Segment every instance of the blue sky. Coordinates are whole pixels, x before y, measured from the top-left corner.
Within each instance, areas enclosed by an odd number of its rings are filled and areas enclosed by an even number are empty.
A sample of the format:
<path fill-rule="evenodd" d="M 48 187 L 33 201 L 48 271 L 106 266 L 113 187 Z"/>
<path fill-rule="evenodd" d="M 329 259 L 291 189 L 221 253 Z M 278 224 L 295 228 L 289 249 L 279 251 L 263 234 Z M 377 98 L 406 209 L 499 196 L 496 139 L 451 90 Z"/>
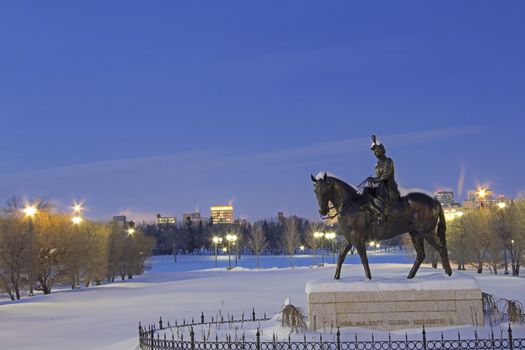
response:
<path fill-rule="evenodd" d="M 15 193 L 27 197 L 43 195 L 65 209 L 74 199 L 85 200 L 89 216 L 103 218 L 124 211 L 141 219 L 157 213 L 179 216 L 198 207 L 207 216 L 211 205 L 233 201 L 237 215 L 253 219 L 274 216 L 277 211 L 316 218 L 316 204 L 308 174 L 327 169 L 354 184 L 372 173 L 375 160 L 369 149 L 369 135 L 375 133 L 382 139 L 395 162 L 399 185 L 431 191 L 440 188 L 457 189 L 460 178 L 464 178 L 463 192 L 479 183 L 490 184 L 496 192 L 512 196 L 525 189 L 522 145 L 525 86 L 525 2 L 462 1 L 346 2 L 291 1 L 123 2 L 19 1 L 0 4 L 0 193 L 1 199 Z"/>

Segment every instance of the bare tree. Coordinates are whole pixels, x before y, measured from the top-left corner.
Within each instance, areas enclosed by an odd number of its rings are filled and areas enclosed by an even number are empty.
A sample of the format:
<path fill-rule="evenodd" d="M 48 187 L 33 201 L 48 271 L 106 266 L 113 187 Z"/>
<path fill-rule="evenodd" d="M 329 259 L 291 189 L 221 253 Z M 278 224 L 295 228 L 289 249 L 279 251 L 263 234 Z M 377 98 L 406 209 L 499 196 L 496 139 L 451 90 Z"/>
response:
<path fill-rule="evenodd" d="M 0 226 L 0 284 L 12 300 L 19 300 L 21 296 L 22 275 L 27 262 L 28 257 L 29 235 L 27 230 L 28 226 L 23 224 L 20 218 L 11 216 L 1 219 Z"/>
<path fill-rule="evenodd" d="M 253 251 L 256 256 L 256 266 L 258 270 L 260 266 L 259 259 L 260 253 L 265 250 L 268 244 L 266 237 L 266 234 L 263 227 L 261 223 L 255 223 L 252 227 L 249 233 L 248 244 L 249 248 Z"/>
<path fill-rule="evenodd" d="M 285 248 L 290 258 L 290 265 L 292 268 L 294 267 L 293 262 L 293 256 L 297 247 L 299 246 L 300 242 L 300 235 L 297 220 L 294 218 L 290 218 L 286 220 L 283 235 L 282 241 Z"/>
<path fill-rule="evenodd" d="M 305 238 L 307 246 L 313 250 L 315 256 L 316 253 L 319 246 L 319 238 L 315 237 L 315 233 L 317 232 L 321 232 L 323 231 L 323 227 L 322 223 L 314 222 L 310 223 L 309 223 L 306 234 Z"/>
<path fill-rule="evenodd" d="M 525 253 L 525 199 L 516 200 L 509 208 L 509 215 L 511 235 L 510 241 L 504 242 L 510 252 L 512 273 L 513 276 L 519 276 L 520 270 L 521 262 Z"/>
<path fill-rule="evenodd" d="M 463 227 L 465 231 L 468 243 L 467 248 L 465 252 L 468 257 L 469 262 L 473 263 L 477 269 L 477 273 L 483 273 L 483 266 L 486 261 L 487 248 L 490 243 L 489 237 L 488 220 L 487 209 L 482 207 L 479 208 L 468 212 L 461 218 Z"/>
<path fill-rule="evenodd" d="M 467 236 L 464 227 L 462 223 L 462 219 L 459 218 L 447 224 L 447 236 L 446 240 L 451 260 L 457 263 L 457 270 L 465 270 L 465 264 L 469 262 L 466 253 L 468 248 L 467 247 Z"/>

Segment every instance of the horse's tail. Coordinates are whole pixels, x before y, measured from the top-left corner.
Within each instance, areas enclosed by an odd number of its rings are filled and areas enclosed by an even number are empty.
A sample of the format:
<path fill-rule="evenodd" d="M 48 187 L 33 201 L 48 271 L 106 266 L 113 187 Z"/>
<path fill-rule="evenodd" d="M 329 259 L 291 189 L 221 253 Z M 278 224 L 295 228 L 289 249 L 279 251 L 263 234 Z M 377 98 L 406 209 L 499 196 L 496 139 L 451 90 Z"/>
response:
<path fill-rule="evenodd" d="M 439 201 L 435 200 L 438 206 L 439 212 L 439 220 L 437 230 L 437 234 L 440 241 L 443 247 L 446 251 L 446 222 L 444 212 L 442 207 Z"/>

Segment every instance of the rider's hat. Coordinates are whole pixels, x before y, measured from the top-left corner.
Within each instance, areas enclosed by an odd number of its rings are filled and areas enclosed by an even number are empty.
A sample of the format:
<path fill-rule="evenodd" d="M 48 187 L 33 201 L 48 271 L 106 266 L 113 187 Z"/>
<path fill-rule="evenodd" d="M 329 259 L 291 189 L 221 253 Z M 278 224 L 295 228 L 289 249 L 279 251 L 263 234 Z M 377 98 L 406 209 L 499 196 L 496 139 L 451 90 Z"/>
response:
<path fill-rule="evenodd" d="M 372 135 L 372 144 L 370 149 L 372 150 L 376 150 L 374 149 L 379 148 L 385 151 L 385 148 L 383 144 L 377 140 L 376 136 L 374 135 Z"/>

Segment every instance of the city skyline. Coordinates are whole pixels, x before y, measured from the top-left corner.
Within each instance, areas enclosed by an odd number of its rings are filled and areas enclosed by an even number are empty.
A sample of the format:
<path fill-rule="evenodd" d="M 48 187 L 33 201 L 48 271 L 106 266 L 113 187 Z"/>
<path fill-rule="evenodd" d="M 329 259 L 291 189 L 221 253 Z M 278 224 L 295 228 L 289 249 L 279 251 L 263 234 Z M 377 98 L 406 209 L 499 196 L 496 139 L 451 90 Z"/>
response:
<path fill-rule="evenodd" d="M 371 133 L 379 136 L 396 165 L 396 177 L 401 187 L 432 192 L 438 189 L 453 189 L 462 200 L 468 190 L 483 185 L 512 199 L 525 189 L 521 176 L 525 171 L 517 147 L 524 131 L 525 49 L 520 43 L 525 31 L 522 19 L 525 4 L 513 0 L 504 4 L 443 2 L 424 5 L 414 0 L 401 4 L 332 4 L 324 6 L 308 1 L 281 3 L 278 9 L 263 3 L 211 4 L 203 8 L 192 4 L 162 2 L 154 5 L 131 1 L 125 7 L 104 3 L 84 5 L 59 2 L 52 4 L 7 3 L 0 6 L 0 44 L 4 49 L 0 61 L 0 118 L 4 131 L 0 141 L 0 202 L 15 194 L 27 198 L 42 196 L 56 202 L 64 212 L 74 201 L 85 202 L 86 217 L 107 218 L 122 213 L 131 218 L 154 217 L 156 213 L 180 214 L 222 203 L 234 203 L 237 216 L 254 220 L 273 216 L 279 211 L 312 219 L 319 218 L 309 175 L 326 170 L 355 185 L 374 172 L 375 158 L 369 149 Z"/>

